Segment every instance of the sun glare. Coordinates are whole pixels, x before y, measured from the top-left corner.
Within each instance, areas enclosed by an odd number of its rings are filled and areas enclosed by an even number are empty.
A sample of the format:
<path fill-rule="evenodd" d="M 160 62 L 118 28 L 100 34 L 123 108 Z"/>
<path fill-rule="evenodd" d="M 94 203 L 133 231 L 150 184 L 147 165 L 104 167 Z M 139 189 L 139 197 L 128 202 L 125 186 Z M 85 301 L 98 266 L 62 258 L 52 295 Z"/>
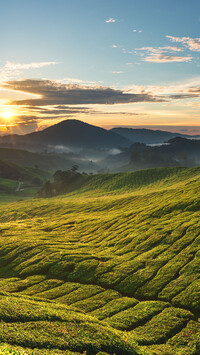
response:
<path fill-rule="evenodd" d="M 10 111 L 6 111 L 2 113 L 2 118 L 6 119 L 7 120 L 11 119 L 13 115 L 14 114 Z"/>

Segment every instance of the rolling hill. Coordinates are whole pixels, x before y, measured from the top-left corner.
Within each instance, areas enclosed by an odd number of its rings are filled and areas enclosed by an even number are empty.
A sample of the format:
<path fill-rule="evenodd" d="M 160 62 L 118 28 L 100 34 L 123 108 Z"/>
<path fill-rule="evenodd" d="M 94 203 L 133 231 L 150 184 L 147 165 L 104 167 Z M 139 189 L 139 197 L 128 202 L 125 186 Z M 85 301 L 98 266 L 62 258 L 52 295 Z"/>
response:
<path fill-rule="evenodd" d="M 1 241 L 0 254 L 1 259 L 0 274 L 0 316 L 2 321 L 0 325 L 0 348 L 28 354 L 113 354 L 120 355 L 143 354 L 194 355 L 200 353 L 200 271 L 199 267 L 200 239 L 200 167 L 189 169 L 154 169 L 132 173 L 94 176 L 88 184 L 70 194 L 49 199 L 36 199 L 3 206 L 0 212 L 1 229 L 0 234 Z"/>

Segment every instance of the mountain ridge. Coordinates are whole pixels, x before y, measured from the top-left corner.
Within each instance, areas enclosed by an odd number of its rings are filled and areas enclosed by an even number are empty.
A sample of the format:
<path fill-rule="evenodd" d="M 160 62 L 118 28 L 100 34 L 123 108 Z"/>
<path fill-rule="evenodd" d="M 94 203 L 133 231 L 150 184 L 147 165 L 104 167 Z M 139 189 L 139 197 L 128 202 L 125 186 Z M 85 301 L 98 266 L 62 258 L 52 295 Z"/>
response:
<path fill-rule="evenodd" d="M 2 143 L 13 144 L 12 139 L 14 139 L 16 144 L 25 144 L 54 145 L 64 145 L 70 147 L 90 147 L 112 148 L 120 146 L 128 146 L 132 143 L 127 139 L 114 132 L 107 131 L 103 128 L 97 126 L 91 125 L 81 121 L 77 120 L 65 120 L 61 122 L 47 128 L 41 131 L 30 133 L 23 136 L 19 136 L 15 135 L 5 136 L 0 138 L 0 144 Z"/>
<path fill-rule="evenodd" d="M 62 145 L 71 148 L 94 148 L 109 149 L 123 147 L 128 147 L 133 143 L 157 144 L 165 142 L 172 138 L 179 137 L 190 139 L 198 139 L 200 136 L 192 136 L 179 133 L 174 133 L 166 131 L 145 129 L 139 129 L 118 127 L 107 130 L 98 126 L 89 124 L 79 120 L 73 119 L 68 119 L 62 121 L 43 130 L 42 131 L 34 132 L 24 135 L 15 135 L 17 134 L 0 136 L 0 145 L 5 147 L 6 146 L 12 147 L 14 146 L 19 148 L 24 147 L 34 150 L 41 150 L 48 146 L 53 146 Z"/>
<path fill-rule="evenodd" d="M 157 130 L 153 130 L 144 128 L 138 129 L 137 127 L 136 129 L 132 128 L 116 127 L 117 128 L 112 128 L 110 131 L 117 133 L 128 139 L 132 141 L 132 143 L 137 143 L 137 142 L 141 143 L 150 144 L 156 144 L 163 143 L 169 140 L 174 138 L 179 137 L 190 139 L 196 139 L 200 138 L 200 135 L 194 135 L 190 136 L 190 135 L 173 132 Z"/>

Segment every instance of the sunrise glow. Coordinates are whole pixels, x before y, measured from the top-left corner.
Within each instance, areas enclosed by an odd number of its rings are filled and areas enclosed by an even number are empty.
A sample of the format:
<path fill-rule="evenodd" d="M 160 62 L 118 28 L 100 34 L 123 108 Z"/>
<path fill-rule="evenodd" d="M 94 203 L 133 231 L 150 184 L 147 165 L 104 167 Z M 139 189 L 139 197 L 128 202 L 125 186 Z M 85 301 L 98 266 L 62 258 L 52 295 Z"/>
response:
<path fill-rule="evenodd" d="M 10 111 L 4 111 L 1 115 L 3 119 L 11 121 L 10 120 L 12 119 L 13 115 L 14 114 Z"/>

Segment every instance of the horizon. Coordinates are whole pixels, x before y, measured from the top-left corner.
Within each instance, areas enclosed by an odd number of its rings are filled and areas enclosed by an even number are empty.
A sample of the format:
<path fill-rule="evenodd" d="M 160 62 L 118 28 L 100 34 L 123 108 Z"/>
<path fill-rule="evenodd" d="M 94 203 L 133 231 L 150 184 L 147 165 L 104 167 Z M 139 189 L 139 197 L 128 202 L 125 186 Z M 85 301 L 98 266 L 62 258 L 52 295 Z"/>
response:
<path fill-rule="evenodd" d="M 181 0 L 161 2 L 157 0 L 150 2 L 146 0 L 125 0 L 122 5 L 120 0 L 101 1 L 95 0 L 57 0 L 36 0 L 24 1 L 3 0 L 0 5 L 1 26 L 4 34 L 0 40 L 2 52 L 0 66 L 0 135 L 15 134 L 25 134 L 43 129 L 66 119 L 77 119 L 104 128 L 122 127 L 166 130 L 170 132 L 192 135 L 200 135 L 200 77 L 199 73 L 200 63 L 200 39 L 199 35 L 200 15 L 200 4 L 198 0 L 185 1 Z"/>
<path fill-rule="evenodd" d="M 171 133 L 175 133 L 184 135 L 191 136 L 191 137 L 200 135 L 200 130 L 198 126 L 189 127 L 188 125 L 187 127 L 181 126 L 174 126 L 176 127 L 170 126 L 156 126 L 156 127 L 152 125 L 146 126 L 146 127 L 138 125 L 138 126 L 121 125 L 109 126 L 110 125 L 104 126 L 100 126 L 93 124 L 91 125 L 98 127 L 103 128 L 106 130 L 110 130 L 114 128 L 121 128 L 146 130 L 159 131 L 167 132 Z M 0 131 L 0 137 L 17 134 L 18 135 L 24 135 L 45 130 L 47 128 L 55 125 L 54 123 L 53 125 L 49 125 L 48 127 L 41 127 L 40 129 L 27 133 L 5 133 L 4 131 L 3 135 Z M 89 124 L 89 123 L 76 119 L 71 118 L 69 119 L 63 120 L 56 123 L 61 123 L 65 121 L 79 121 L 83 123 Z"/>

